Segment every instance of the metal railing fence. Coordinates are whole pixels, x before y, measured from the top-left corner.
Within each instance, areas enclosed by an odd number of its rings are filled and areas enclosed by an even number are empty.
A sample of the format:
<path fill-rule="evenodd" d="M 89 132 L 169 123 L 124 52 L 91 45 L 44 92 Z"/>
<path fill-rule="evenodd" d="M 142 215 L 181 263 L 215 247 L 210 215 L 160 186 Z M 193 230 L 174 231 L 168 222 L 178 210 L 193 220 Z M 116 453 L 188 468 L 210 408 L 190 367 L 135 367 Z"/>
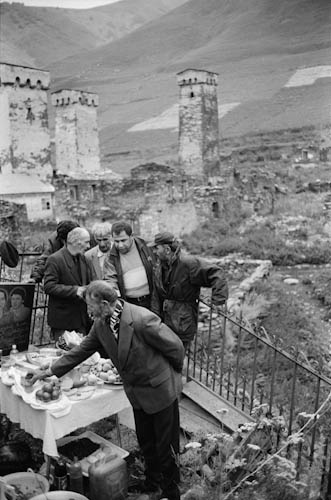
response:
<path fill-rule="evenodd" d="M 311 417 L 312 422 L 302 441 L 287 447 L 286 456 L 295 462 L 298 480 L 314 466 L 319 481 L 320 499 L 331 500 L 331 402 L 320 417 L 312 418 L 329 396 L 331 391 L 331 379 L 322 373 L 322 366 L 309 366 L 299 350 L 288 353 L 281 348 L 280 342 L 275 339 L 273 343 L 263 329 L 255 331 L 244 325 L 242 319 L 232 317 L 226 312 L 216 311 L 201 300 L 199 317 L 198 332 L 189 349 L 186 373 L 187 380 L 195 379 L 246 413 L 251 415 L 256 407 L 264 405 L 266 417 L 282 416 L 284 425 L 280 427 L 274 443 L 274 450 L 278 451 L 283 438 L 293 435 Z"/>

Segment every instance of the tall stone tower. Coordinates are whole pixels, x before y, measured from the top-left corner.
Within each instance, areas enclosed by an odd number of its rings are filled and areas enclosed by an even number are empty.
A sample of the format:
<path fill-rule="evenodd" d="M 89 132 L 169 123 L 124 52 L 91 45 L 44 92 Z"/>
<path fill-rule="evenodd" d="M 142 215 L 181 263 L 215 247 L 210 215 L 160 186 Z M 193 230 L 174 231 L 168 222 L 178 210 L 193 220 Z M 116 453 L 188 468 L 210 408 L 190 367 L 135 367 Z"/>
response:
<path fill-rule="evenodd" d="M 97 94 L 76 90 L 60 90 L 52 94 L 52 103 L 55 107 L 55 137 L 56 159 L 56 170 L 60 171 L 76 177 L 81 177 L 87 174 L 93 174 L 101 171 L 97 116 L 98 96 Z"/>
<path fill-rule="evenodd" d="M 0 173 L 18 173 L 35 174 L 44 180 L 52 176 L 52 168 L 50 160 L 50 133 L 48 123 L 47 95 L 50 79 L 49 72 L 37 69 L 4 63 L 0 63 Z"/>
<path fill-rule="evenodd" d="M 212 72 L 194 69 L 187 69 L 177 74 L 177 79 L 180 90 L 179 111 L 179 162 L 185 173 L 192 176 L 208 178 L 218 176 L 220 172 L 219 155 L 218 99 L 217 98 L 217 74 Z"/>

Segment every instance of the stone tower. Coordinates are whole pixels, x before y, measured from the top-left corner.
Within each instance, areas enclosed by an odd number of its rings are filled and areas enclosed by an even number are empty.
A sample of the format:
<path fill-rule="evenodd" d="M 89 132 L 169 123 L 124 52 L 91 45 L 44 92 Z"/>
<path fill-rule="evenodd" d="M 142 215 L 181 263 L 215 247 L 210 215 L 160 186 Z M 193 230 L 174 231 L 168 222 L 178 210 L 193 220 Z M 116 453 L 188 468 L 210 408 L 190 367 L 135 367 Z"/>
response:
<path fill-rule="evenodd" d="M 49 72 L 37 69 L 4 63 L 0 63 L 0 173 L 12 173 L 35 174 L 44 180 L 52 176 L 52 168 L 50 160 L 50 133 L 48 123 L 47 95 L 50 79 Z"/>
<path fill-rule="evenodd" d="M 52 103 L 55 108 L 55 137 L 56 159 L 56 170 L 70 175 L 76 177 L 81 177 L 87 174 L 94 174 L 100 172 L 100 156 L 97 117 L 98 95 L 92 93 L 76 90 L 60 90 L 52 94 Z"/>
<path fill-rule="evenodd" d="M 177 79 L 180 90 L 179 111 L 179 162 L 181 167 L 187 175 L 198 177 L 209 178 L 218 176 L 220 172 L 219 155 L 218 99 L 217 98 L 217 74 L 212 72 L 194 69 L 187 69 L 177 74 Z"/>

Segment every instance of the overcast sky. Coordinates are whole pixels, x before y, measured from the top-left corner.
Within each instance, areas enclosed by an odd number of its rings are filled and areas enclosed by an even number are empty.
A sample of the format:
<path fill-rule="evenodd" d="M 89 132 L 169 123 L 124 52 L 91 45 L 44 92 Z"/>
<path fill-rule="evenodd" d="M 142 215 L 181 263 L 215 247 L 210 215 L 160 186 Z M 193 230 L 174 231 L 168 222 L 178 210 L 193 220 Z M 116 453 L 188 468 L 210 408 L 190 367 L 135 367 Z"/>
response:
<path fill-rule="evenodd" d="M 112 3 L 121 0 L 26 0 L 16 3 L 23 3 L 27 6 L 35 6 L 42 7 L 46 6 L 50 7 L 73 8 L 79 8 L 81 9 L 86 8 L 90 8 L 98 6 Z M 12 0 L 9 0 L 9 3 L 13 3 Z"/>

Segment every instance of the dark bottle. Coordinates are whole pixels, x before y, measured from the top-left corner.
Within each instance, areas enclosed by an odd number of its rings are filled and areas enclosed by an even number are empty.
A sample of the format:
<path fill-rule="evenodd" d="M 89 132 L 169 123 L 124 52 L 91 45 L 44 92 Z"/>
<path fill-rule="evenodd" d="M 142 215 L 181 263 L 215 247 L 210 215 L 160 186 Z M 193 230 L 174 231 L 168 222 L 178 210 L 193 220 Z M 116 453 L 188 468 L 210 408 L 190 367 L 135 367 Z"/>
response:
<path fill-rule="evenodd" d="M 77 457 L 75 455 L 73 463 L 68 464 L 69 479 L 69 483 L 70 491 L 72 491 L 83 494 L 84 492 L 83 481 L 83 477 L 81 464 Z"/>
<path fill-rule="evenodd" d="M 67 490 L 68 485 L 67 472 L 66 465 L 65 461 L 61 458 L 60 458 L 56 461 L 54 469 L 54 486 L 55 490 Z"/>

